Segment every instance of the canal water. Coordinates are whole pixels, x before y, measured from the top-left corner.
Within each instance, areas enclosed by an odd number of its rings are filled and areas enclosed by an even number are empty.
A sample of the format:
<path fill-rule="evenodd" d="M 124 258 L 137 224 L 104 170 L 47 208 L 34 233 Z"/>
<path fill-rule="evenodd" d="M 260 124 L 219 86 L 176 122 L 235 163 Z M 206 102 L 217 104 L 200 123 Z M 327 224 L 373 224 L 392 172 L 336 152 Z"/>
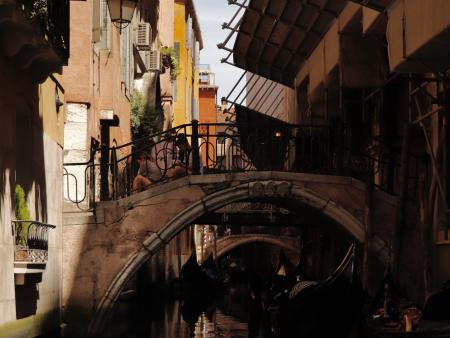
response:
<path fill-rule="evenodd" d="M 218 337 L 225 338 L 270 337 L 270 328 L 265 328 L 262 318 L 262 312 L 258 303 L 254 302 L 245 284 L 241 284 L 231 288 L 204 312 L 199 315 L 195 323 L 188 324 L 186 320 L 190 318 L 193 314 L 186 314 L 181 300 L 167 298 L 163 300 L 158 297 L 153 298 L 149 295 L 141 297 L 131 294 L 128 299 L 124 296 L 115 306 L 113 317 L 109 324 L 105 338 L 212 338 Z"/>

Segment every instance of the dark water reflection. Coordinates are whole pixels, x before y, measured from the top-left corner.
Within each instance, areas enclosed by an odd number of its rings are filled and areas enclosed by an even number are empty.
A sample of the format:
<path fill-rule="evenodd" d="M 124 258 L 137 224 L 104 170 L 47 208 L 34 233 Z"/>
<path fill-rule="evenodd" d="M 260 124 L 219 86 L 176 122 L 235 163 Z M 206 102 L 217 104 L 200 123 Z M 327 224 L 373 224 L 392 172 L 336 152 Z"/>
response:
<path fill-rule="evenodd" d="M 262 314 L 257 302 L 254 302 L 245 286 L 241 285 L 230 289 L 220 300 L 205 313 L 201 314 L 195 325 L 189 325 L 183 320 L 182 309 L 182 302 L 178 300 L 166 301 L 162 303 L 148 301 L 143 303 L 142 299 L 134 298 L 118 301 L 115 308 L 113 317 L 104 338 L 204 338 L 208 337 L 213 338 L 218 337 L 225 338 L 270 337 L 263 333 L 263 325 Z"/>

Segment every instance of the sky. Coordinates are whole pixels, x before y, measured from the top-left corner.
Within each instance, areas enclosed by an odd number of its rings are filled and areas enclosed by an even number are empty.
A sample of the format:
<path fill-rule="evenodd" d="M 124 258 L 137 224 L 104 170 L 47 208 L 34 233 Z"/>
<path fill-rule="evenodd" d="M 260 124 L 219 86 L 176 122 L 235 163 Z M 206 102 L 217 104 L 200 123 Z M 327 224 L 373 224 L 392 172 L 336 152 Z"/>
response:
<path fill-rule="evenodd" d="M 221 59 L 227 56 L 228 52 L 217 48 L 217 44 L 223 42 L 230 31 L 228 30 L 222 30 L 222 23 L 229 22 L 238 8 L 234 5 L 228 5 L 228 0 L 194 0 L 203 38 L 204 47 L 200 54 L 200 64 L 210 64 L 212 72 L 216 73 L 216 83 L 219 87 L 218 98 L 226 97 L 242 73 L 242 70 L 227 64 L 219 62 Z M 232 41 L 227 46 L 232 48 Z M 229 60 L 232 61 L 232 56 Z"/>

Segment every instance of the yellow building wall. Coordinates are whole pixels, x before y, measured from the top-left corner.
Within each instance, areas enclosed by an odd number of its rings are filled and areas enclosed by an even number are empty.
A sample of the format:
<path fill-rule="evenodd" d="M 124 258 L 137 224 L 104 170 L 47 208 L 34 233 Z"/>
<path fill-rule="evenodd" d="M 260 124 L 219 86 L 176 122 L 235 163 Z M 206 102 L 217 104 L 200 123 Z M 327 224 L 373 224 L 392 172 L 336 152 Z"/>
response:
<path fill-rule="evenodd" d="M 187 57 L 186 38 L 186 9 L 184 4 L 176 2 L 175 5 L 174 26 L 174 43 L 179 43 L 179 56 L 180 72 L 176 81 L 176 90 L 177 92 L 174 104 L 174 117 L 173 126 L 175 127 L 187 123 L 187 108 L 186 104 L 187 100 L 187 89 L 186 87 L 188 70 L 187 63 L 188 55 Z"/>
<path fill-rule="evenodd" d="M 194 96 L 195 106 L 197 110 L 197 114 L 198 116 L 195 118 L 199 119 L 199 105 L 200 100 L 199 95 L 200 95 L 199 90 L 199 72 L 198 65 L 195 70 L 194 68 L 194 89 L 193 87 L 194 92 Z"/>
<path fill-rule="evenodd" d="M 177 92 L 174 104 L 174 127 L 185 124 L 191 123 L 196 106 L 198 109 L 199 97 L 199 70 L 194 68 L 195 50 L 186 45 L 186 29 L 187 24 L 186 20 L 187 16 L 185 3 L 181 2 L 175 2 L 175 11 L 174 22 L 175 26 L 174 31 L 174 42 L 179 43 L 180 51 L 179 53 L 180 73 L 177 78 L 176 84 Z"/>
<path fill-rule="evenodd" d="M 53 80 L 50 76 L 43 84 L 39 85 L 39 115 L 43 122 L 43 131 L 52 139 L 62 147 L 64 146 L 64 127 L 65 105 L 61 106 L 58 112 L 56 106 L 56 95 L 58 95 L 61 102 L 65 103 L 65 98 L 63 90 L 60 84 L 61 76 L 55 73 Z"/>

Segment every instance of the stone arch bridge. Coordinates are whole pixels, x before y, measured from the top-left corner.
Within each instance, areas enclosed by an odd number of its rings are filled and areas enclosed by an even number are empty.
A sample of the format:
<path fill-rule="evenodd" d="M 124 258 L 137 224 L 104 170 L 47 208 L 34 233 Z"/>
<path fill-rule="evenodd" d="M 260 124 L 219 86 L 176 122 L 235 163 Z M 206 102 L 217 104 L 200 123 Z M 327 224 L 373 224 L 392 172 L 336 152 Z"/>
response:
<path fill-rule="evenodd" d="M 252 243 L 265 243 L 273 245 L 288 251 L 300 254 L 300 250 L 298 238 L 290 236 L 279 236 L 267 234 L 239 234 L 237 235 L 232 235 L 221 237 L 216 241 L 215 248 L 213 243 L 209 243 L 205 248 L 203 259 L 206 259 L 210 254 L 214 254 L 214 250 L 216 253 L 216 257 L 220 257 L 237 248 Z"/>
<path fill-rule="evenodd" d="M 126 283 L 151 256 L 184 229 L 194 223 L 199 217 L 232 203 L 242 201 L 265 201 L 290 204 L 302 210 L 302 214 L 326 218 L 349 233 L 356 241 L 365 242 L 365 185 L 355 179 L 343 177 L 279 172 L 254 172 L 187 176 L 168 183 L 153 186 L 145 191 L 120 200 L 103 202 L 98 205 L 95 216 L 87 217 L 83 221 L 66 220 L 64 228 L 64 273 L 63 298 L 68 326 L 83 325 L 89 332 L 77 332 L 77 336 L 94 336 L 99 334 L 108 316 L 109 311 Z M 373 196 L 370 217 L 373 230 L 379 237 L 371 238 L 371 251 L 383 259 L 387 256 L 387 249 L 384 243 L 389 241 L 393 234 L 396 199 L 375 189 Z"/>

